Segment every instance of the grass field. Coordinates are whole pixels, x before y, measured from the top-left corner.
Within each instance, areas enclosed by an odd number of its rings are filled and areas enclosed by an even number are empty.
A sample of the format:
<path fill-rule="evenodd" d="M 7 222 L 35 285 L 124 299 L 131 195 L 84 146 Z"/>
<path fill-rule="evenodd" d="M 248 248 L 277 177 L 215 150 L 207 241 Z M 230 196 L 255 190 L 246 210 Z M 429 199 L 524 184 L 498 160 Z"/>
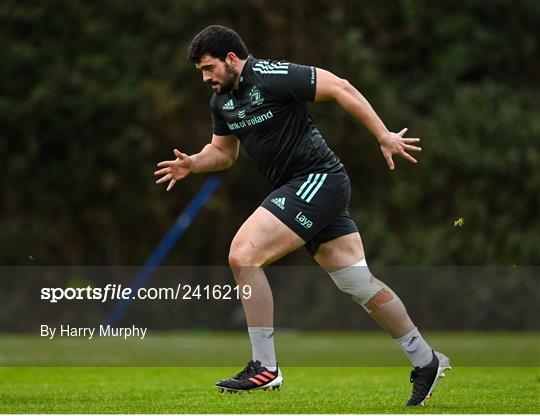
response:
<path fill-rule="evenodd" d="M 247 393 L 235 395 L 218 393 L 213 383 L 238 371 L 239 367 L 39 367 L 30 358 L 26 367 L 9 366 L 0 368 L 0 412 L 5 413 L 540 413 L 540 373 L 538 365 L 540 354 L 537 334 L 521 334 L 528 341 L 519 343 L 520 334 L 445 334 L 440 338 L 448 340 L 444 350 L 452 359 L 456 355 L 458 360 L 437 387 L 433 398 L 425 408 L 407 408 L 403 406 L 411 387 L 408 377 L 411 368 L 402 366 L 386 367 L 317 367 L 283 366 L 285 384 L 280 391 Z M 511 350 L 512 343 L 518 346 L 517 350 L 522 357 L 528 357 L 517 366 L 498 366 L 495 360 L 491 366 L 473 367 L 465 364 L 468 340 L 474 357 L 478 340 L 486 336 L 492 346 L 483 353 L 504 364 L 503 352 Z M 4 336 L 2 340 L 2 363 L 7 365 L 13 357 L 15 347 L 24 337 Z M 380 343 L 384 355 L 385 340 L 377 334 L 349 335 L 353 344 L 359 335 L 368 345 Z M 198 343 L 205 352 L 212 339 L 210 335 L 189 334 L 190 345 Z M 332 349 L 332 339 L 347 336 L 339 333 L 334 336 L 317 334 L 322 343 L 326 338 L 327 355 L 332 356 L 340 352 Z M 180 346 L 185 344 L 185 335 L 166 335 Z M 227 335 L 240 343 L 244 334 Z M 220 346 L 221 336 L 215 334 L 215 346 Z M 281 348 L 287 356 L 285 344 Z M 149 347 L 144 354 L 151 354 Z M 358 355 L 366 353 L 359 349 Z M 213 355 L 219 354 L 214 348 Z"/>
<path fill-rule="evenodd" d="M 201 367 L 193 368 L 4 368 L 2 374 L 1 412 L 6 413 L 539 413 L 540 382 L 537 368 L 459 368 L 442 380 L 425 408 L 406 409 L 403 404 L 409 393 L 408 368 L 339 368 L 333 367 L 284 369 L 285 383 L 280 391 L 236 394 L 220 394 L 212 386 L 215 381 L 238 369 Z"/>

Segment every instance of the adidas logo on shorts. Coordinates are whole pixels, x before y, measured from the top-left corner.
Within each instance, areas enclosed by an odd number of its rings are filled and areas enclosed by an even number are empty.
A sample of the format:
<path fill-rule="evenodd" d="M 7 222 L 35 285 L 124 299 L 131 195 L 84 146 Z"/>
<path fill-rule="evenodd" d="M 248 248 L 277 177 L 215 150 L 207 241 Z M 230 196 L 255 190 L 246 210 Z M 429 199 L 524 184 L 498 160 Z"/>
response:
<path fill-rule="evenodd" d="M 284 210 L 285 208 L 285 204 L 286 198 L 284 197 L 280 198 L 274 198 L 270 201 L 272 202 L 276 205 L 281 209 Z"/>

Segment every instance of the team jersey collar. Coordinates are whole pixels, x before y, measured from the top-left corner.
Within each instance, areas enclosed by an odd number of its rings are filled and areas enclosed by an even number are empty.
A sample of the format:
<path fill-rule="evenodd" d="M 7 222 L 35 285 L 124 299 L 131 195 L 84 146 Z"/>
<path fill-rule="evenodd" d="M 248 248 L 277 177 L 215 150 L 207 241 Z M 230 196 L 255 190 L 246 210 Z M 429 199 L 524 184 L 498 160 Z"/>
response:
<path fill-rule="evenodd" d="M 247 69 L 249 64 L 250 65 L 252 60 L 254 59 L 252 55 L 248 55 L 248 56 L 245 63 L 241 73 L 240 76 L 239 82 L 240 88 L 238 89 L 242 89 L 241 88 L 244 83 L 245 82 L 248 69 Z"/>
<path fill-rule="evenodd" d="M 241 95 L 244 90 L 246 84 L 247 76 L 249 70 L 247 65 L 251 66 L 251 62 L 254 58 L 253 59 L 252 55 L 248 55 L 248 56 L 245 63 L 239 78 L 239 86 L 238 90 L 235 90 L 231 91 L 231 92 L 236 99 L 240 99 Z"/>

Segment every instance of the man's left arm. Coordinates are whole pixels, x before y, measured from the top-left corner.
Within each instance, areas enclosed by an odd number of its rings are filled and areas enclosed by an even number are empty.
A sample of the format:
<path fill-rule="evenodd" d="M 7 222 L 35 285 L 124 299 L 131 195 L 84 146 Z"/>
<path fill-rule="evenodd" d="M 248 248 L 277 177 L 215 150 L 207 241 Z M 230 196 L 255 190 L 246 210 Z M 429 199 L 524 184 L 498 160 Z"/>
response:
<path fill-rule="evenodd" d="M 420 138 L 407 138 L 403 137 L 408 128 L 405 128 L 398 133 L 394 133 L 389 131 L 369 103 L 361 93 L 345 79 L 340 78 L 328 71 L 318 68 L 316 70 L 316 88 L 315 101 L 327 101 L 334 100 L 345 110 L 357 119 L 376 137 L 379 142 L 383 155 L 387 162 L 390 169 L 394 169 L 393 155 L 399 155 L 413 163 L 418 161 L 407 152 L 414 151 L 419 152 L 422 148 L 414 146 L 410 143 L 419 142 Z"/>

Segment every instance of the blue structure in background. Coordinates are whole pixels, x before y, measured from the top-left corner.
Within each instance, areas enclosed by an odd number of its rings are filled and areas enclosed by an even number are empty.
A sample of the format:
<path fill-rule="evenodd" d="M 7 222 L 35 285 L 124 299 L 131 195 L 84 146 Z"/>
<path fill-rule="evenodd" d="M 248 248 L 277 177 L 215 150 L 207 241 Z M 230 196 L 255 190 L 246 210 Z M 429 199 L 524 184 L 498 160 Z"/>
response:
<path fill-rule="evenodd" d="M 221 174 L 214 174 L 208 179 L 185 209 L 179 216 L 176 221 L 149 257 L 141 269 L 132 282 L 130 286 L 134 293 L 148 281 L 154 271 L 162 262 L 179 239 L 189 227 L 195 217 L 206 204 L 217 189 L 221 181 Z M 111 312 L 105 320 L 104 325 L 116 326 L 123 315 L 133 301 L 131 298 L 120 301 Z"/>

